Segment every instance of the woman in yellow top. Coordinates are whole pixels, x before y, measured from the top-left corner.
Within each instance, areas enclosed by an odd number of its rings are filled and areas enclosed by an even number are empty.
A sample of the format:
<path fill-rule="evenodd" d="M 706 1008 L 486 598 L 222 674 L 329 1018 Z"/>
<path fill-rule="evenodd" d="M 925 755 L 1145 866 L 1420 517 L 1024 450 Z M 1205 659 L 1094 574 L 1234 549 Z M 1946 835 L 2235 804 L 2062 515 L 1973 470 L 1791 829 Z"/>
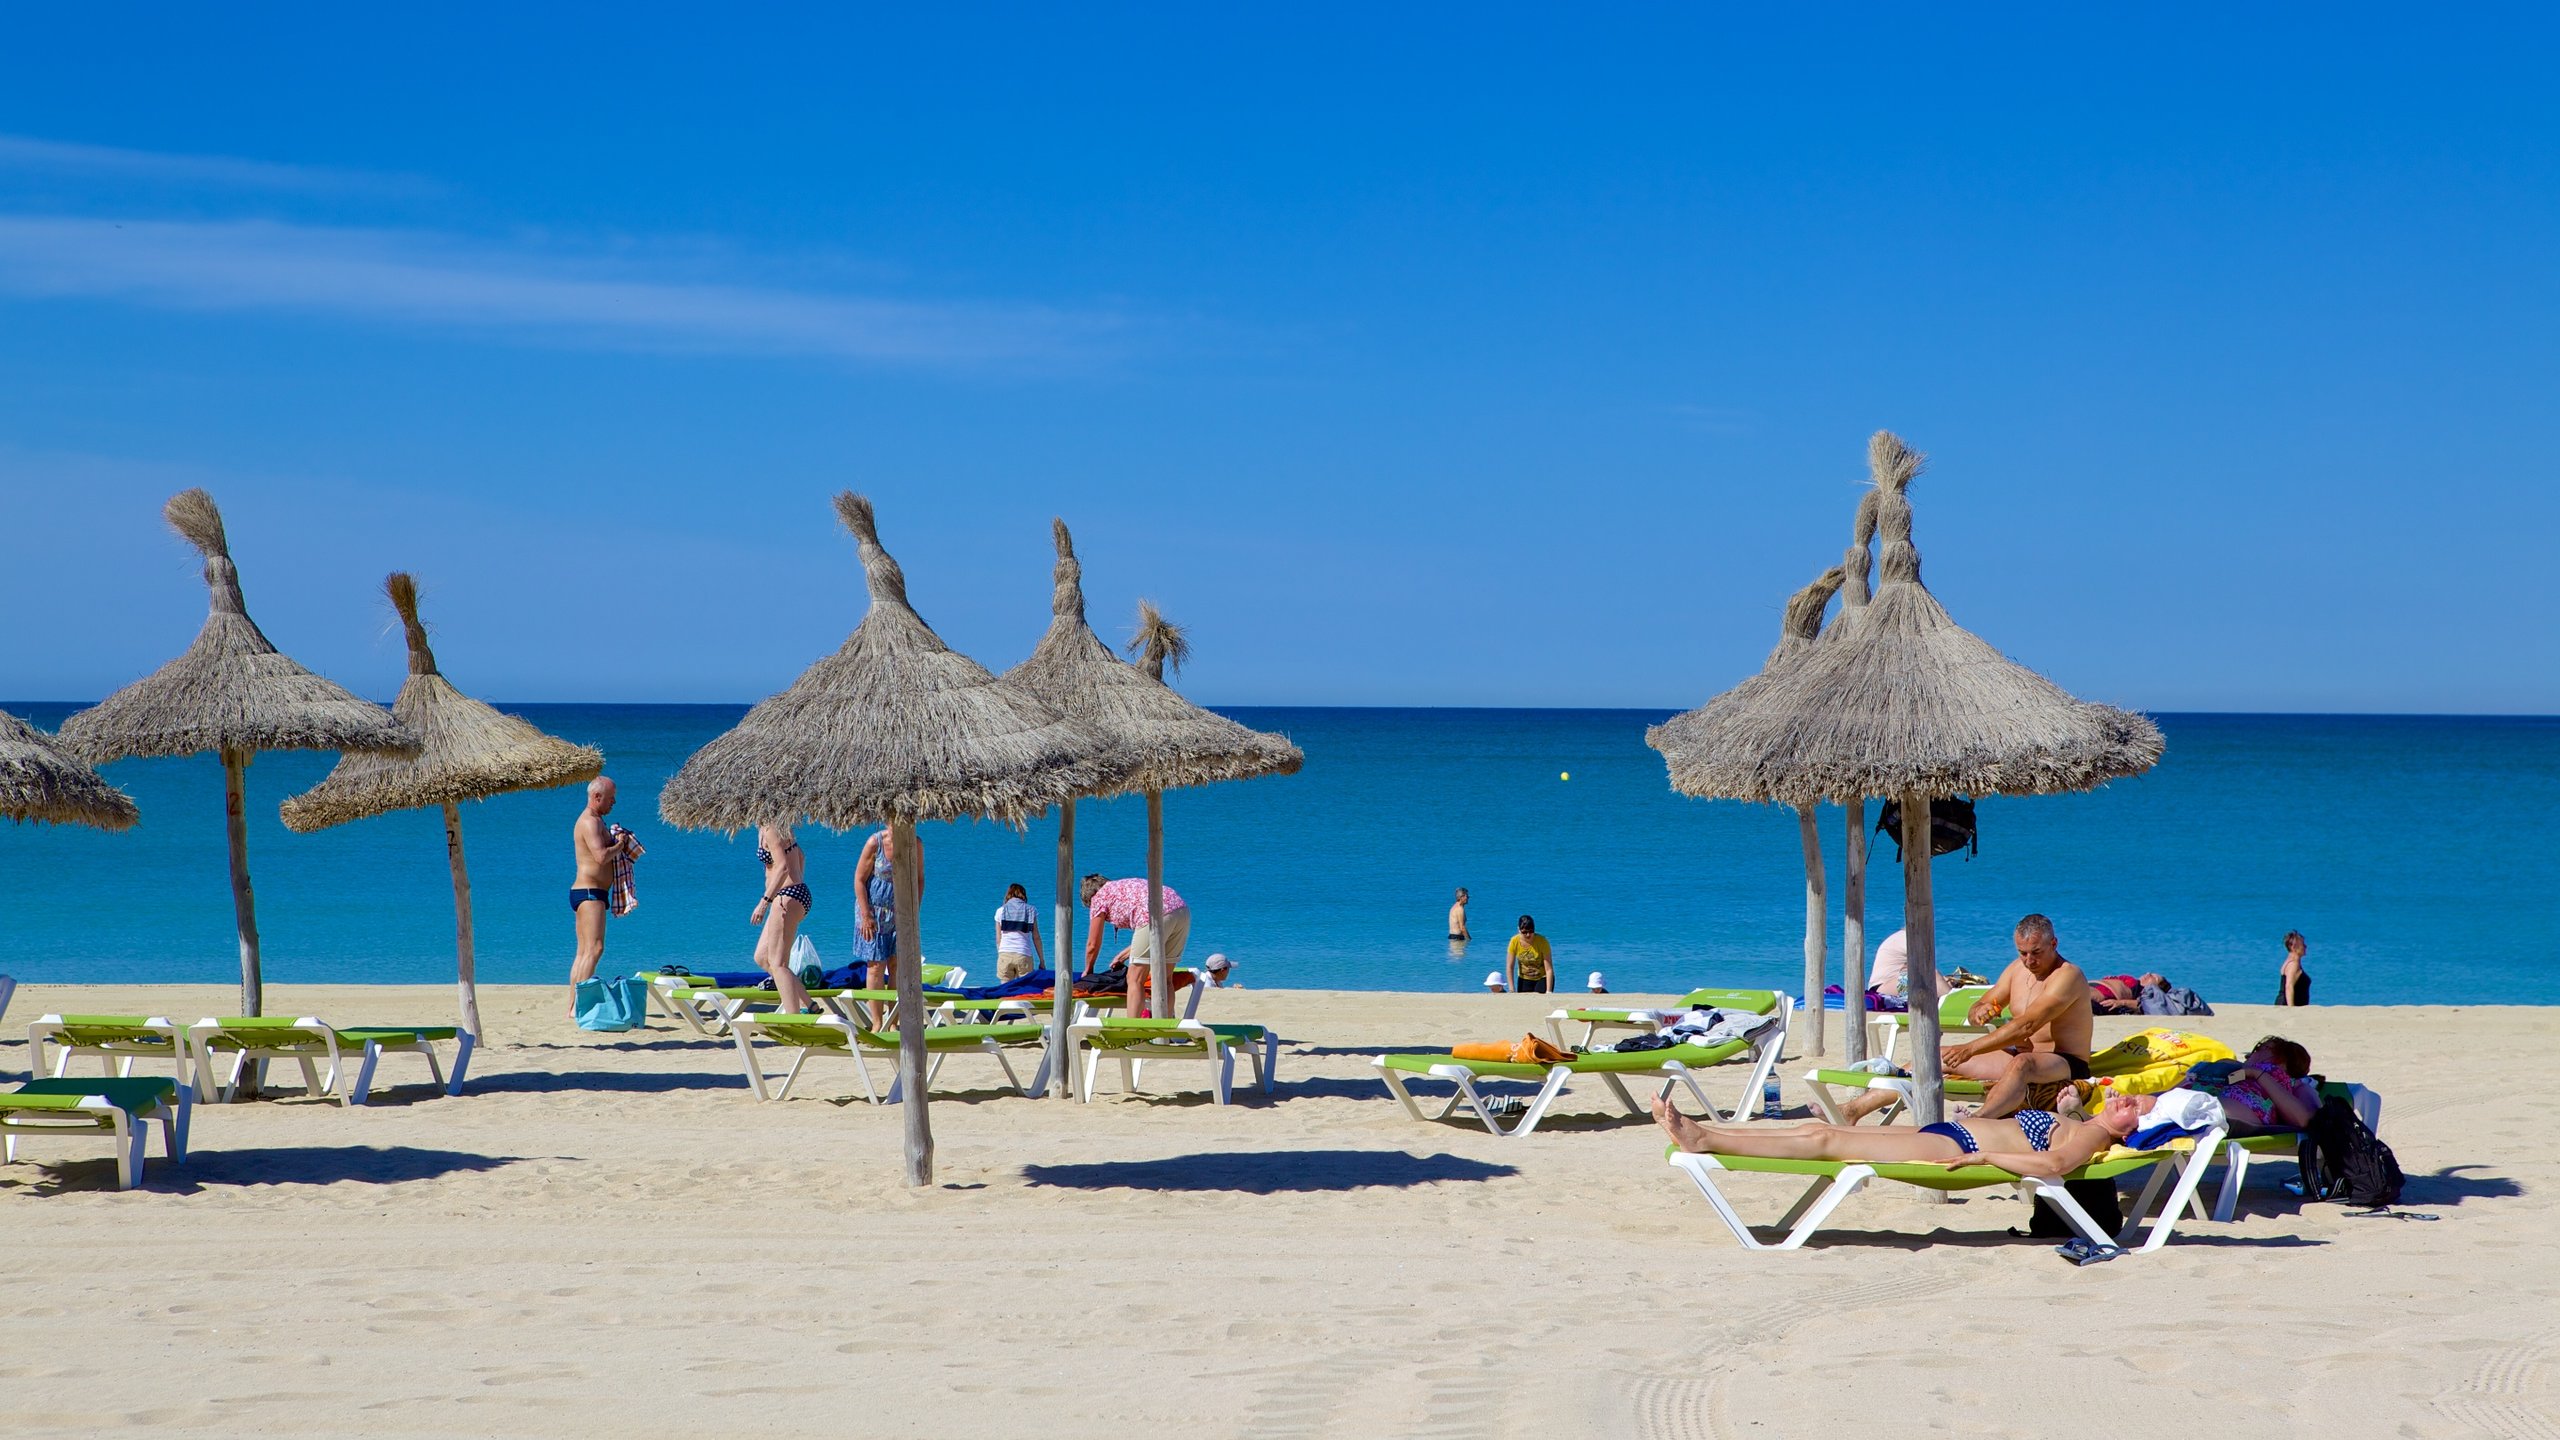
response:
<path fill-rule="evenodd" d="M 1506 966 L 1511 993 L 1548 993 L 1553 989 L 1553 965 L 1551 945 L 1546 938 L 1536 933 L 1533 918 L 1524 914 L 1518 918 L 1518 933 L 1507 943 Z"/>

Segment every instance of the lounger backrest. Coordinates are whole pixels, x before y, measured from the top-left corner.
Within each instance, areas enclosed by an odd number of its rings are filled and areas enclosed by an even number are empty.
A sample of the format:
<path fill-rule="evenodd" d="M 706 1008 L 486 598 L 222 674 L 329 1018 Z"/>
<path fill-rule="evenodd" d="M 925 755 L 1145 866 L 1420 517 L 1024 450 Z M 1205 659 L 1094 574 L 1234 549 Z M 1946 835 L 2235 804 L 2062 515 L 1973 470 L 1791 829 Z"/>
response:
<path fill-rule="evenodd" d="M 1691 991 L 1679 1001 L 1682 1007 L 1703 1006 L 1762 1014 L 1773 1013 L 1779 1006 L 1779 992 L 1767 990 L 1708 988 Z"/>
<path fill-rule="evenodd" d="M 1939 1014 L 1941 1027 L 1970 1025 L 1971 1007 L 1990 992 L 1989 986 L 1962 986 L 1949 991 L 1941 1000 Z"/>

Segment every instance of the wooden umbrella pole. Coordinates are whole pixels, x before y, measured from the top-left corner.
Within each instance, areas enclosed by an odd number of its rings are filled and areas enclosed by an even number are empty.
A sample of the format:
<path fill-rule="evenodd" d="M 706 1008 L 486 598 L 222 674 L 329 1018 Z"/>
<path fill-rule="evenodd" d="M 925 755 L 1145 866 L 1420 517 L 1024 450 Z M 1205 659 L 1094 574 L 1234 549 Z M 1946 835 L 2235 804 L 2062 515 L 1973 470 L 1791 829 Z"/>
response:
<path fill-rule="evenodd" d="M 248 866 L 245 809 L 245 769 L 250 759 L 246 752 L 226 747 L 221 752 L 225 781 L 225 799 L 230 875 L 241 970 L 241 1014 L 249 1017 L 262 1015 L 263 989 L 261 959 L 252 885 Z"/>
<path fill-rule="evenodd" d="M 899 949 L 895 962 L 895 982 L 898 998 L 899 1068 L 902 1091 L 905 1181 L 912 1188 L 933 1183 L 933 1143 L 928 1116 L 925 1023 L 921 991 L 920 887 L 917 866 L 919 843 L 912 821 L 893 818 L 891 828 L 895 852 L 892 877 Z"/>
<path fill-rule="evenodd" d="M 1075 880 L 1073 862 L 1076 801 L 1070 797 L 1061 804 L 1056 863 L 1057 902 L 1055 914 L 1051 1034 L 1053 1091 L 1061 1099 L 1072 1099 L 1072 1057 L 1068 1044 L 1068 1029 L 1073 1008 L 1071 972 L 1075 906 L 1069 897 Z"/>
<path fill-rule="evenodd" d="M 447 801 L 442 807 L 454 895 L 457 944 L 457 979 L 461 1026 L 477 1045 L 482 1032 L 477 1008 L 472 905 L 462 828 L 457 805 Z"/>
<path fill-rule="evenodd" d="M 1805 875 L 1805 932 L 1804 937 L 1805 983 L 1799 1015 L 1810 1012 L 1810 1053 L 1819 1057 L 1826 1053 L 1823 995 L 1825 982 L 1827 905 L 1825 869 L 1818 828 L 1818 805 L 1798 805 L 1797 811 Z"/>
<path fill-rule="evenodd" d="M 1150 969 L 1152 992 L 1151 1008 L 1157 1015 L 1169 1015 L 1172 1009 L 1172 970 L 1166 938 L 1163 898 L 1163 839 L 1162 792 L 1151 790 L 1146 793 L 1146 810 L 1148 829 L 1146 864 L 1146 890 L 1148 915 L 1153 937 Z"/>
<path fill-rule="evenodd" d="M 1845 1046 L 1848 1059 L 1854 1065 L 1867 1059 L 1865 891 L 1867 857 L 1863 797 L 1846 802 L 1847 838 L 1844 881 L 1844 964 L 1843 975 Z"/>
<path fill-rule="evenodd" d="M 1906 913 L 1905 921 L 1909 1014 L 1913 1051 L 1910 1068 L 1915 1082 L 1914 1112 L 1919 1125 L 1935 1124 L 1944 1120 L 1939 1020 L 1938 973 L 1934 955 L 1934 927 L 1931 866 L 1932 813 L 1929 796 L 1914 789 L 1900 796 Z"/>

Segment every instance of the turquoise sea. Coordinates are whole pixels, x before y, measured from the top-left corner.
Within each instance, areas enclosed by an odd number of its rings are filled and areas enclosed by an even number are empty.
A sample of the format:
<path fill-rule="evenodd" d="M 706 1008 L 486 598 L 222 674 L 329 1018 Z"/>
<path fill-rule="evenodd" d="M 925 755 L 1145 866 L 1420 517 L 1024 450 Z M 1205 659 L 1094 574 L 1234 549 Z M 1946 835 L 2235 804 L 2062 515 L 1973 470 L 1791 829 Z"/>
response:
<path fill-rule="evenodd" d="M 1237 709 L 1243 723 L 1289 733 L 1308 754 L 1300 775 L 1175 793 L 1166 798 L 1168 878 L 1196 908 L 1192 955 L 1226 951 L 1247 986 L 1451 990 L 1478 989 L 1517 913 L 1534 912 L 1571 983 L 1598 968 L 1616 990 L 1675 990 L 1708 980 L 1801 985 L 1801 865 L 1792 812 L 1677 797 L 1641 733 L 1659 711 Z M 1981 854 L 1936 861 L 1941 957 L 1984 970 L 2002 961 L 2008 927 L 2029 909 L 2055 917 L 2066 954 L 2098 973 L 2157 969 L 2219 1001 L 2268 1002 L 2285 929 L 2305 931 L 2318 1002 L 2560 1003 L 2560 889 L 2540 824 L 2560 814 L 2560 718 L 2170 714 L 2167 759 L 2150 775 L 2083 796 L 1983 801 Z M 30 824 L 0 834 L 0 970 L 34 982 L 225 981 L 236 977 L 217 764 L 201 757 L 109 767 L 142 808 L 142 825 L 122 835 Z M 281 828 L 276 804 L 322 777 L 334 757 L 274 753 L 253 765 L 251 858 L 270 982 L 433 982 L 451 976 L 451 904 L 439 818 L 432 812 L 387 817 L 303 838 Z M 658 787 L 687 754 L 734 722 L 743 706 L 518 706 L 542 727 L 603 748 L 623 793 L 618 817 L 644 837 L 640 909 L 612 927 L 609 972 L 677 961 L 699 968 L 747 968 L 759 879 L 751 838 L 680 832 L 656 819 Z M 484 981 L 559 980 L 571 951 L 566 836 L 581 797 L 564 791 L 501 798 L 465 809 Z M 984 823 L 928 827 L 927 957 L 990 969 L 991 915 L 1008 880 L 1024 881 L 1049 915 L 1055 829 L 1037 822 L 1024 834 Z M 850 871 L 862 836 L 809 831 L 814 937 L 826 957 L 842 957 L 851 933 Z M 1136 874 L 1143 864 L 1143 803 L 1129 799 L 1080 807 L 1078 868 Z M 1882 840 L 1870 884 L 1870 935 L 1897 925 L 1901 879 Z M 1477 943 L 1457 956 L 1442 935 L 1445 908 L 1456 885 L 1472 889 Z M 1825 809 L 1836 979 L 1842 813 Z M 14 702 L 7 707 L 50 729 L 75 706 Z"/>

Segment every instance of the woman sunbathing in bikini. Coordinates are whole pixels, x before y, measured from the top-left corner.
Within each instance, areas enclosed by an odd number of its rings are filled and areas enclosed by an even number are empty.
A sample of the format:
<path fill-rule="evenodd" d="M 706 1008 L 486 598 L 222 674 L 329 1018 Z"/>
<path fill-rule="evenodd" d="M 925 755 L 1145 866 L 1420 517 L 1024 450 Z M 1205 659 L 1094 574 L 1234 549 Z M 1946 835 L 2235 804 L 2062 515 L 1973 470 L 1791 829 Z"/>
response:
<path fill-rule="evenodd" d="M 1935 1163 L 1951 1168 L 1988 1164 L 2022 1176 L 2056 1179 L 2082 1167 L 2133 1133 L 2157 1099 L 2150 1095 L 2110 1098 L 2095 1117 L 2083 1118 L 2041 1110 L 2024 1110 L 2000 1119 L 1942 1123 L 1918 1128 L 1832 1125 L 1814 1121 L 1790 1126 L 1702 1124 L 1680 1113 L 1666 1094 L 1654 1100 L 1654 1116 L 1682 1150 L 1726 1155 L 1859 1162 Z"/>

